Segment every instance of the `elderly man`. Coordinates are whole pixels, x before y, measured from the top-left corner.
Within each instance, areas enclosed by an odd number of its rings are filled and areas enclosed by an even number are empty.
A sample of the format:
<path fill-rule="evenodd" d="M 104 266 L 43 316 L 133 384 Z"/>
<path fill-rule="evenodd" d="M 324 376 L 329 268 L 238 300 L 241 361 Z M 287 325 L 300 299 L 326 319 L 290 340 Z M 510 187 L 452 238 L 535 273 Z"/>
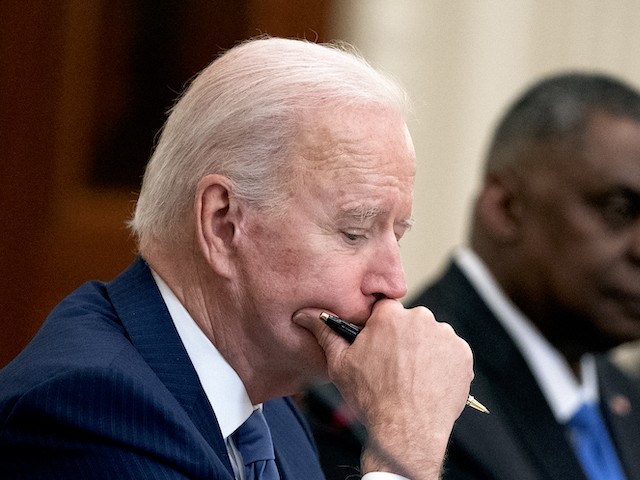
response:
<path fill-rule="evenodd" d="M 310 433 L 292 401 L 286 397 L 318 381 L 331 379 L 369 430 L 371 442 L 361 457 L 365 478 L 437 479 L 452 426 L 464 407 L 473 373 L 469 346 L 423 308 L 406 310 L 398 300 L 407 292 L 397 244 L 411 224 L 415 152 L 404 121 L 405 97 L 403 91 L 352 53 L 337 48 L 293 40 L 262 38 L 241 44 L 222 55 L 195 79 L 171 112 L 146 172 L 131 226 L 138 238 L 140 258 L 112 282 L 85 284 L 56 307 L 32 342 L 0 375 L 0 478 L 90 478 L 323 479 Z M 318 318 L 324 310 L 364 327 L 353 345 L 337 335 Z"/>

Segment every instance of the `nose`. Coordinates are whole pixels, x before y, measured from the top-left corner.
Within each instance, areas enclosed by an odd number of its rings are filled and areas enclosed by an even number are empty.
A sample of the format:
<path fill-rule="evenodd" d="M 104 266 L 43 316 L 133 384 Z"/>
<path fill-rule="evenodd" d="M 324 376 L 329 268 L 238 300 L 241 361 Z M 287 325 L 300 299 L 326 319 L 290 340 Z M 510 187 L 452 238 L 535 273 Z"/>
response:
<path fill-rule="evenodd" d="M 390 238 L 385 240 L 380 248 L 376 248 L 371 254 L 368 260 L 367 270 L 363 278 L 362 291 L 365 295 L 371 295 L 378 299 L 383 298 L 399 299 L 405 296 L 408 290 L 400 252 L 400 248 L 394 234 Z"/>

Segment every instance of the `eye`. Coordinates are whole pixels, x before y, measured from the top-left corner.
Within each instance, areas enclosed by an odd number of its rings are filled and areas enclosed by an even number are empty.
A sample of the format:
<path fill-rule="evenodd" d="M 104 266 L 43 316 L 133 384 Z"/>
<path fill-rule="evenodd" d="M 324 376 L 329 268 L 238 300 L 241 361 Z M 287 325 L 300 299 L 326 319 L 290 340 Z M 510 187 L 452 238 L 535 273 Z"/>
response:
<path fill-rule="evenodd" d="M 603 219 L 609 228 L 613 230 L 619 230 L 628 226 L 640 217 L 640 199 L 636 196 L 627 194 L 624 192 L 617 192 L 617 193 L 604 197 L 597 203 L 597 207 Z"/>
<path fill-rule="evenodd" d="M 366 239 L 366 235 L 362 234 L 345 231 L 343 231 L 342 234 L 346 241 L 351 244 L 354 244 Z"/>

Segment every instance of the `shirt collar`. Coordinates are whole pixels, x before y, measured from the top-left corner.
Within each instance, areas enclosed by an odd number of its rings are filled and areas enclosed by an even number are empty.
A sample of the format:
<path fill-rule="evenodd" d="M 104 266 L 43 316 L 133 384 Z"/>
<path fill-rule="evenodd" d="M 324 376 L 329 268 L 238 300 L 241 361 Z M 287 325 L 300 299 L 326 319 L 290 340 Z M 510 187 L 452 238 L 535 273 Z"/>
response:
<path fill-rule="evenodd" d="M 195 369 L 205 393 L 217 419 L 222 434 L 225 439 L 230 435 L 250 416 L 254 409 L 241 379 L 199 327 L 172 291 L 156 272 L 152 271 L 155 280 L 182 342 Z"/>
<path fill-rule="evenodd" d="M 528 318 L 510 301 L 480 258 L 469 249 L 461 248 L 453 254 L 455 262 L 518 347 L 529 367 L 558 422 L 564 423 L 576 412 L 582 402 L 598 402 L 597 375 L 593 355 L 585 355 L 581 360 L 581 372 L 582 384 L 579 383 L 565 358 L 548 341 Z"/>

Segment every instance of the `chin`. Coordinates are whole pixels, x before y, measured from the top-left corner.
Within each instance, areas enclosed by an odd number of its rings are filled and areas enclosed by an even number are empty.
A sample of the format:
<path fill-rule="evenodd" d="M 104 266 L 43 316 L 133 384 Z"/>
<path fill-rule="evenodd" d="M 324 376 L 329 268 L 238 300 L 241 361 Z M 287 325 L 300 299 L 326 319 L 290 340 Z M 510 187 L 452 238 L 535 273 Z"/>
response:
<path fill-rule="evenodd" d="M 286 358 L 289 379 L 293 387 L 305 389 L 310 385 L 329 382 L 326 357 L 324 351 L 317 341 L 314 335 L 306 329 L 299 328 L 295 330 L 295 335 L 290 331 L 286 333 L 289 337 L 286 348 L 287 349 Z"/>

